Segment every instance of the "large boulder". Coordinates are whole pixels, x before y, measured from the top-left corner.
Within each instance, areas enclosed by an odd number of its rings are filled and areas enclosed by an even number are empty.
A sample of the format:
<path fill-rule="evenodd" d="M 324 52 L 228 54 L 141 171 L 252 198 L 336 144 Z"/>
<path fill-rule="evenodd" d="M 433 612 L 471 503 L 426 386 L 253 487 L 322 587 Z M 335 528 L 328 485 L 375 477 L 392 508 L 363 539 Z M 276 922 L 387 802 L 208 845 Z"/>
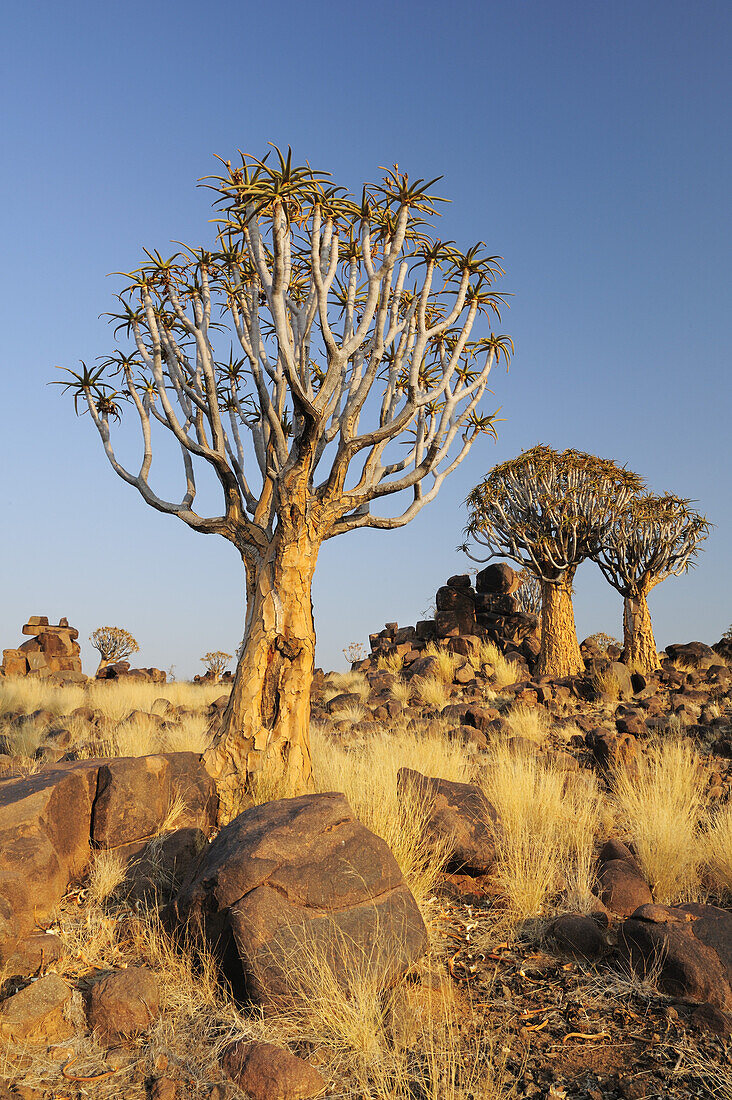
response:
<path fill-rule="evenodd" d="M 428 777 L 412 769 L 400 768 L 396 782 L 400 799 L 414 801 L 417 806 L 423 806 L 427 817 L 427 841 L 445 845 L 447 849 L 447 870 L 462 874 L 478 875 L 487 873 L 495 863 L 494 827 L 497 820 L 496 811 L 479 787 L 473 784 Z"/>
<path fill-rule="evenodd" d="M 420 912 L 387 845 L 358 822 L 342 793 L 327 793 L 274 801 L 246 810 L 224 827 L 190 871 L 171 910 L 174 919 L 202 930 L 235 990 L 265 1005 L 305 994 L 307 983 L 298 977 L 308 965 L 329 966 L 337 980 L 347 985 L 350 969 L 367 966 L 371 975 L 388 984 L 409 968 L 428 949 L 427 933 Z"/>
<path fill-rule="evenodd" d="M 681 663 L 696 668 L 708 668 L 718 660 L 717 655 L 712 647 L 698 641 L 694 641 L 687 643 L 667 644 L 665 651 L 671 661 L 675 663 Z"/>
<path fill-rule="evenodd" d="M 709 1003 L 726 1013 L 732 1011 L 732 913 L 714 906 L 694 903 L 677 906 L 643 905 L 624 921 L 619 932 L 619 947 L 634 970 L 643 974 L 657 971 L 659 987 L 669 995 L 697 1002 Z"/>

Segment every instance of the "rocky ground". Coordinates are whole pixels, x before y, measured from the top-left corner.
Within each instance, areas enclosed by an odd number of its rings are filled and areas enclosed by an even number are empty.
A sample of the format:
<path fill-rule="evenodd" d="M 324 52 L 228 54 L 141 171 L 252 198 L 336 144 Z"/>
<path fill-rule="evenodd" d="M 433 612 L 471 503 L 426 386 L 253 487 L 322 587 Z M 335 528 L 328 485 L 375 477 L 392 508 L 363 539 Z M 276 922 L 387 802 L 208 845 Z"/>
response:
<path fill-rule="evenodd" d="M 693 860 L 695 887 L 665 904 L 644 869 L 634 836 L 612 806 L 614 774 L 639 774 L 659 744 L 683 744 L 693 754 L 703 786 L 697 817 L 700 831 L 725 813 L 732 783 L 732 677 L 727 654 L 696 643 L 666 649 L 658 672 L 644 678 L 625 668 L 616 652 L 585 645 L 586 675 L 567 681 L 532 680 L 530 655 L 464 646 L 460 638 L 433 646 L 394 641 L 391 628 L 369 659 L 350 673 L 316 677 L 313 694 L 315 764 L 335 761 L 353 808 L 326 793 L 309 796 L 295 812 L 263 790 L 256 806 L 222 829 L 216 819 L 215 792 L 195 752 L 168 751 L 192 720 L 198 737 L 216 721 L 227 698 L 210 685 L 182 701 L 166 701 L 163 687 L 148 684 L 136 707 L 108 712 L 99 693 L 65 712 L 61 687 L 48 708 L 6 710 L 0 793 L 0 956 L 4 968 L 0 1020 L 5 1049 L 0 1069 L 7 1098 L 173 1097 L 305 1097 L 321 1093 L 364 1100 L 517 1097 L 625 1100 L 658 1097 L 732 1096 L 732 921 L 728 891 L 710 856 Z M 500 836 L 510 827 L 489 801 L 485 779 L 501 745 L 565 777 L 567 789 L 596 791 L 601 801 L 588 895 L 579 907 L 559 874 L 535 913 L 516 916 L 499 882 Z M 419 806 L 425 851 L 439 852 L 435 873 L 419 881 L 394 835 L 365 812 L 350 767 L 388 754 L 386 821 Z M 129 729 L 138 730 L 138 756 L 99 760 L 98 751 L 133 744 Z M 345 967 L 344 944 L 359 945 L 339 986 L 327 978 Z M 287 936 L 304 920 L 313 936 L 305 943 Z M 346 878 L 333 852 L 349 852 Z"/>

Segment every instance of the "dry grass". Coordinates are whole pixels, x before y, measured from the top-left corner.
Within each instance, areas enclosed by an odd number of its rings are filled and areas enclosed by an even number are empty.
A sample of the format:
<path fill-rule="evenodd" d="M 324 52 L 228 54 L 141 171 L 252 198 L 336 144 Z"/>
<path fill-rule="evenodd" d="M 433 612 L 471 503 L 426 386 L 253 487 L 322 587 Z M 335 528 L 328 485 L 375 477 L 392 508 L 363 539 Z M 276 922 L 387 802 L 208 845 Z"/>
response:
<path fill-rule="evenodd" d="M 405 985 L 387 986 L 379 959 L 340 937 L 336 951 L 326 955 L 322 948 L 303 934 L 287 958 L 287 974 L 293 996 L 277 1015 L 268 1018 L 268 1027 L 282 1044 L 303 1044 L 316 1051 L 321 1070 L 336 1086 L 335 1096 L 364 1100 L 460 1100 L 470 1096 L 491 1100 L 509 1096 L 495 1034 L 482 1033 L 471 1037 L 467 1045 L 459 1026 L 471 1006 L 459 1002 L 451 989 L 431 991 Z M 346 989 L 341 976 L 344 971 L 349 975 Z"/>
<path fill-rule="evenodd" d="M 362 704 L 356 703 L 344 706 L 338 709 L 331 714 L 332 721 L 346 722 L 350 725 L 356 724 L 364 720 L 367 714 L 366 708 Z"/>
<path fill-rule="evenodd" d="M 693 900 L 699 884 L 701 855 L 700 826 L 704 802 L 705 776 L 701 762 L 691 743 L 682 737 L 668 735 L 649 742 L 644 752 L 633 765 L 617 767 L 612 776 L 613 797 L 619 826 L 626 829 L 656 902 L 664 904 Z"/>
<path fill-rule="evenodd" d="M 384 839 L 392 851 L 421 909 L 426 912 L 446 856 L 446 850 L 437 850 L 425 844 L 426 807 L 413 797 L 398 797 L 397 792 L 397 773 L 401 767 L 409 767 L 428 775 L 451 779 L 466 780 L 470 766 L 467 756 L 461 746 L 439 735 L 423 736 L 404 731 L 372 735 L 357 750 L 345 747 L 314 726 L 312 733 L 313 765 L 317 789 L 321 791 L 339 791 L 344 793 L 356 815 L 366 827 Z"/>
<path fill-rule="evenodd" d="M 339 695 L 345 693 L 358 695 L 363 703 L 367 700 L 371 689 L 365 674 L 358 671 L 351 671 L 343 673 L 331 673 L 327 676 L 322 696 L 325 703 Z"/>
<path fill-rule="evenodd" d="M 411 700 L 413 693 L 413 689 L 411 684 L 405 680 L 399 679 L 394 682 L 390 689 L 390 693 L 394 699 L 404 707 L 408 706 Z"/>
<path fill-rule="evenodd" d="M 404 656 L 396 652 L 379 656 L 376 666 L 378 670 L 387 671 L 397 675 L 401 672 L 404 666 Z"/>
<path fill-rule="evenodd" d="M 487 664 L 492 670 L 491 679 L 495 689 L 500 690 L 516 682 L 517 678 L 516 665 L 507 659 L 493 642 L 483 640 L 474 644 L 468 658 L 476 671 L 480 671 Z"/>
<path fill-rule="evenodd" d="M 548 733 L 550 724 L 547 713 L 542 707 L 529 707 L 522 705 L 516 705 L 506 713 L 505 720 L 513 736 L 523 738 L 539 744 L 543 743 Z"/>
<path fill-rule="evenodd" d="M 719 809 L 709 821 L 708 826 L 703 835 L 701 847 L 705 883 L 716 893 L 727 899 L 732 897 L 732 804 L 727 803 Z"/>
<path fill-rule="evenodd" d="M 92 681 L 87 685 L 50 685 L 39 679 L 15 678 L 0 678 L 0 714 L 14 712 L 27 714 L 42 709 L 57 715 L 67 715 L 79 707 L 87 706 L 99 711 L 113 721 L 121 721 L 134 710 L 150 711 L 157 700 L 164 699 L 176 706 L 182 706 L 192 709 L 205 709 L 216 699 L 229 693 L 231 686 L 222 684 L 196 684 L 184 682 L 165 684 L 142 683 L 135 681 Z"/>
<path fill-rule="evenodd" d="M 458 664 L 458 657 L 448 649 L 438 646 L 434 643 L 430 643 L 423 652 L 423 656 L 432 658 L 433 664 L 433 671 L 432 675 L 446 684 L 451 684 Z"/>
<path fill-rule="evenodd" d="M 611 700 L 617 700 L 620 696 L 620 683 L 616 674 L 610 670 L 596 671 L 591 678 L 591 682 L 595 691 Z"/>
<path fill-rule="evenodd" d="M 600 796 L 594 779 L 560 771 L 552 763 L 514 745 L 503 743 L 495 746 L 483 777 L 484 792 L 496 809 L 501 824 L 496 833 L 497 864 L 495 877 L 506 900 L 509 918 L 515 921 L 542 915 L 563 888 L 574 909 L 584 910 L 592 907 L 594 851 L 600 811 Z"/>
<path fill-rule="evenodd" d="M 113 896 L 125 879 L 127 870 L 127 862 L 120 852 L 100 850 L 94 854 L 88 876 L 88 895 L 93 904 L 100 906 Z"/>
<path fill-rule="evenodd" d="M 411 683 L 414 692 L 418 700 L 425 705 L 441 711 L 449 702 L 450 695 L 445 680 L 437 675 L 431 675 L 424 677 L 414 677 Z"/>

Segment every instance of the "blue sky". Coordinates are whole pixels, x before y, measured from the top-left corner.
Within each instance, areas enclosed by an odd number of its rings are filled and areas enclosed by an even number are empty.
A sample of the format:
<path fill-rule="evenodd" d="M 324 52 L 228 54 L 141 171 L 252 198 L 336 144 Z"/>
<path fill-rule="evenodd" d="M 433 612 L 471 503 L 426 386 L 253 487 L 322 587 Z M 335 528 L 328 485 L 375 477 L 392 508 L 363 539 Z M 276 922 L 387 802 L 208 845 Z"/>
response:
<path fill-rule="evenodd" d="M 70 2 L 15 5 L 4 17 L 0 302 L 0 453 L 2 506 L 0 648 L 15 646 L 29 614 L 67 615 L 85 638 L 99 624 L 125 625 L 141 641 L 140 661 L 192 676 L 204 651 L 237 646 L 243 623 L 243 568 L 231 546 L 151 511 L 108 467 L 92 425 L 49 382 L 55 364 L 72 365 L 110 350 L 111 333 L 99 315 L 112 307 L 116 286 L 107 273 L 135 266 L 143 248 L 209 239 L 209 197 L 195 182 L 239 147 L 257 154 L 276 141 L 354 190 L 395 160 L 413 176 L 445 175 L 439 191 L 450 198 L 440 235 L 466 246 L 480 239 L 503 258 L 512 305 L 501 326 L 517 344 L 514 362 L 491 383 L 503 416 L 498 443 L 480 442 L 431 506 L 401 532 L 355 532 L 325 544 L 313 590 L 321 664 L 342 667 L 341 648 L 391 620 L 413 623 L 432 602 L 437 585 L 469 564 L 455 552 L 465 520 L 463 499 L 491 466 L 538 442 L 587 450 L 625 462 L 647 478 L 651 487 L 692 497 L 715 525 L 695 572 L 659 586 L 650 600 L 659 643 L 696 638 L 714 642 L 732 620 L 729 578 L 732 508 L 730 504 L 729 219 L 732 7 L 726 2 L 582 2 L 374 3 L 129 2 L 123 6 Z M 620 601 L 593 567 L 585 564 L 577 574 L 576 614 L 579 637 L 596 630 L 620 632 Z"/>

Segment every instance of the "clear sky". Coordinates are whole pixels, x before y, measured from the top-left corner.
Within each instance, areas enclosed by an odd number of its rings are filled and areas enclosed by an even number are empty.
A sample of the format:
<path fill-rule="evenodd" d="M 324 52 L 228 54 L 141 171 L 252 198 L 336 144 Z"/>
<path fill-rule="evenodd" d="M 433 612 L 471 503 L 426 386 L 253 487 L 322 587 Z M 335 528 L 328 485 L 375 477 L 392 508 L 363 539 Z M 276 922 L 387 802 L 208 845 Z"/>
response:
<path fill-rule="evenodd" d="M 0 315 L 0 491 L 2 502 L 0 649 L 15 646 L 30 614 L 67 615 L 84 637 L 100 624 L 124 625 L 141 641 L 140 661 L 190 676 L 206 650 L 238 646 L 243 624 L 243 567 L 228 542 L 192 533 L 177 520 L 152 511 L 108 467 L 92 424 L 49 382 L 56 364 L 72 366 L 110 350 L 112 335 L 99 315 L 112 307 L 116 285 L 106 274 L 136 266 L 143 248 L 209 240 L 210 199 L 195 182 L 238 148 L 260 155 L 274 141 L 355 190 L 394 161 L 415 176 L 445 175 L 439 191 L 450 199 L 439 234 L 465 247 L 480 239 L 506 262 L 502 288 L 515 294 L 501 329 L 513 336 L 517 351 L 509 373 L 497 372 L 492 386 L 503 416 L 498 443 L 482 442 L 414 523 L 397 532 L 355 532 L 329 542 L 321 553 L 314 591 L 319 663 L 343 668 L 341 649 L 391 620 L 412 624 L 433 601 L 436 587 L 471 564 L 455 552 L 465 520 L 464 497 L 493 465 L 538 442 L 611 456 L 645 476 L 652 488 L 692 497 L 715 525 L 695 572 L 660 585 L 651 600 L 658 641 L 716 640 L 732 620 L 730 466 L 731 385 L 729 352 L 732 8 L 728 0 L 513 0 L 335 3 L 164 0 L 54 3 L 30 1 L 9 6 L 3 18 Z M 596 630 L 620 633 L 621 601 L 589 564 L 577 574 L 576 617 L 580 638 Z"/>

